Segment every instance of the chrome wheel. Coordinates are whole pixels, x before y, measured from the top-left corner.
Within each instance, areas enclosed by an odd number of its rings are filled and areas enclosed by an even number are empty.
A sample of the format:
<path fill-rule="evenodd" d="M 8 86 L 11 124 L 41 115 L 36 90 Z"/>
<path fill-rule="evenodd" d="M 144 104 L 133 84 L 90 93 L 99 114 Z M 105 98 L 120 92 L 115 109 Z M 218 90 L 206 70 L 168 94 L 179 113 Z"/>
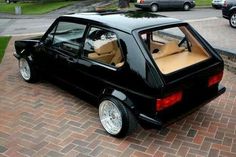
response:
<path fill-rule="evenodd" d="M 236 28 L 236 13 L 233 13 L 230 18 L 230 23 L 232 27 Z"/>
<path fill-rule="evenodd" d="M 102 124 L 105 130 L 112 135 L 116 135 L 119 134 L 122 128 L 122 118 L 120 110 L 117 107 L 112 101 L 108 100 L 105 100 L 101 102 L 99 106 L 99 117 Z"/>
<path fill-rule="evenodd" d="M 30 80 L 31 76 L 30 66 L 29 65 L 28 61 L 24 58 L 20 58 L 19 62 L 19 66 L 21 75 L 23 78 L 23 79 L 28 80 Z"/>

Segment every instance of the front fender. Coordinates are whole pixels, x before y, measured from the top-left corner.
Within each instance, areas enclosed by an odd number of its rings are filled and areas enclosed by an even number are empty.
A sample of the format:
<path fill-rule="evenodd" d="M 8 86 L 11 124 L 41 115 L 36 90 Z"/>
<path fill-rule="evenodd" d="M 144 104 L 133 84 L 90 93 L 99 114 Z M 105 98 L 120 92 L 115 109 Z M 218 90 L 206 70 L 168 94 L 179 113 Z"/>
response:
<path fill-rule="evenodd" d="M 14 56 L 19 59 L 21 57 L 26 56 L 30 56 L 31 54 L 31 53 L 36 45 L 37 44 L 39 43 L 39 40 L 22 40 L 18 41 L 15 41 L 15 51 Z"/>

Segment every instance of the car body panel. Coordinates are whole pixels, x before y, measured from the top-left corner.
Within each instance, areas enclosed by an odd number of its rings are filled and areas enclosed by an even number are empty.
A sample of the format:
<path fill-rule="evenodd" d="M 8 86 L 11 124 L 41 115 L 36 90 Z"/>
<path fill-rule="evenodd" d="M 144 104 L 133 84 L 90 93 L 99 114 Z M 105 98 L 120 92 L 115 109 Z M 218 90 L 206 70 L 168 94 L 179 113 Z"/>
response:
<path fill-rule="evenodd" d="M 193 103 L 195 101 L 194 95 L 201 92 L 207 88 L 207 81 L 210 76 L 222 71 L 224 66 L 223 61 L 219 55 L 215 51 L 193 28 L 186 23 L 178 20 L 144 12 L 118 12 L 114 13 L 87 13 L 68 15 L 59 17 L 42 37 L 28 39 L 15 42 L 16 53 L 14 55 L 18 58 L 25 56 L 29 57 L 32 63 L 40 72 L 45 74 L 58 80 L 64 84 L 69 85 L 77 90 L 82 91 L 92 96 L 99 101 L 106 96 L 115 98 L 121 101 L 140 119 L 158 125 L 162 125 L 162 117 L 158 116 L 163 112 L 156 112 L 156 101 L 177 90 L 182 90 L 185 94 L 183 103 L 190 102 L 189 97 Z M 160 71 L 148 53 L 140 40 L 139 35 L 140 31 L 156 28 L 162 28 L 178 26 L 183 25 L 189 28 L 195 37 L 205 48 L 211 54 L 211 58 L 201 63 L 183 69 L 168 75 L 162 75 Z M 87 25 L 80 40 L 81 48 L 84 48 L 86 38 L 92 27 L 101 28 L 114 33 L 118 37 L 118 41 L 124 58 L 124 64 L 120 67 L 109 65 L 90 59 L 86 57 L 83 50 L 79 48 L 78 53 L 73 55 L 65 53 L 49 45 L 47 40 L 54 28 L 57 29 L 58 23 L 66 21 L 72 23 Z M 202 102 L 210 100 L 215 96 L 222 94 L 225 88 L 218 88 L 218 84 L 208 90 L 213 96 L 204 97 Z M 191 89 L 195 89 L 193 93 Z"/>

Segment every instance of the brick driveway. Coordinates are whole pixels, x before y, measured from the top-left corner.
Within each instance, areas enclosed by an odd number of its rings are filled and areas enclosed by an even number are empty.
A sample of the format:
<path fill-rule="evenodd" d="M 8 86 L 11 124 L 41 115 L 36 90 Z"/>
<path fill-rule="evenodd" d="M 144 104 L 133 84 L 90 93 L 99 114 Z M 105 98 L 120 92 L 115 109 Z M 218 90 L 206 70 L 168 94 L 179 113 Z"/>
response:
<path fill-rule="evenodd" d="M 6 54 L 0 67 L 0 157 L 11 156 L 11 157 L 26 156 L 34 157 L 43 156 L 59 157 L 64 156 L 100 156 L 104 157 L 109 156 L 137 156 L 158 156 L 210 156 L 214 157 L 221 156 L 236 156 L 236 75 L 226 71 L 225 72 L 223 84 L 227 87 L 226 93 L 217 99 L 206 105 L 196 112 L 181 120 L 160 131 L 153 129 L 145 130 L 139 127 L 135 133 L 130 136 L 123 139 L 112 138 L 105 133 L 99 121 L 97 108 L 81 100 L 77 97 L 45 81 L 40 82 L 36 84 L 30 84 L 26 83 L 20 78 L 16 60 L 12 55 L 13 47 L 9 46 Z M 13 45 L 13 38 L 9 45 Z"/>

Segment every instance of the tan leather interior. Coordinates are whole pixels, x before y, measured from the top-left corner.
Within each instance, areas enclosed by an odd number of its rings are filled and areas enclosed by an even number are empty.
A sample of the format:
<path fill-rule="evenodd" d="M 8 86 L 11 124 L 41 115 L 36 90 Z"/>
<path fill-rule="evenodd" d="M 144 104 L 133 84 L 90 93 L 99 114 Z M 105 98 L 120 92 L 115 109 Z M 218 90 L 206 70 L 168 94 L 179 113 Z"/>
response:
<path fill-rule="evenodd" d="M 119 46 L 118 48 L 117 40 L 98 40 L 94 42 L 94 48 L 95 52 L 88 55 L 89 58 L 110 64 L 117 66 L 115 67 L 121 67 L 119 66 L 123 65 L 121 61 L 122 61 L 122 57 L 121 52 Z"/>
<path fill-rule="evenodd" d="M 192 50 L 190 53 L 186 48 L 186 51 L 184 47 L 179 47 L 177 43 L 178 42 L 172 41 L 168 43 L 167 43 L 161 47 L 160 46 L 160 51 L 157 53 L 152 54 L 153 57 L 157 65 L 163 74 L 167 74 L 184 68 L 202 61 L 208 59 L 209 57 L 209 55 L 204 51 L 202 47 L 199 47 L 200 44 L 196 44 L 196 43 L 191 46 Z"/>
<path fill-rule="evenodd" d="M 165 44 L 159 48 L 159 52 L 157 53 L 153 53 L 153 58 L 155 59 L 163 57 L 177 53 L 183 52 L 185 49 L 184 47 L 179 47 L 177 42 L 173 41 L 171 41 Z"/>
<path fill-rule="evenodd" d="M 171 55 L 170 55 L 160 58 L 155 59 L 155 61 L 160 70 L 163 74 L 167 74 L 178 70 L 189 66 L 200 62 L 209 58 L 206 54 L 202 53 L 198 53 L 185 51 L 184 52 L 178 53 Z"/>
<path fill-rule="evenodd" d="M 154 41 L 150 40 L 150 52 L 154 53 L 152 52 L 156 49 L 160 50 L 160 49 L 164 44 Z"/>

